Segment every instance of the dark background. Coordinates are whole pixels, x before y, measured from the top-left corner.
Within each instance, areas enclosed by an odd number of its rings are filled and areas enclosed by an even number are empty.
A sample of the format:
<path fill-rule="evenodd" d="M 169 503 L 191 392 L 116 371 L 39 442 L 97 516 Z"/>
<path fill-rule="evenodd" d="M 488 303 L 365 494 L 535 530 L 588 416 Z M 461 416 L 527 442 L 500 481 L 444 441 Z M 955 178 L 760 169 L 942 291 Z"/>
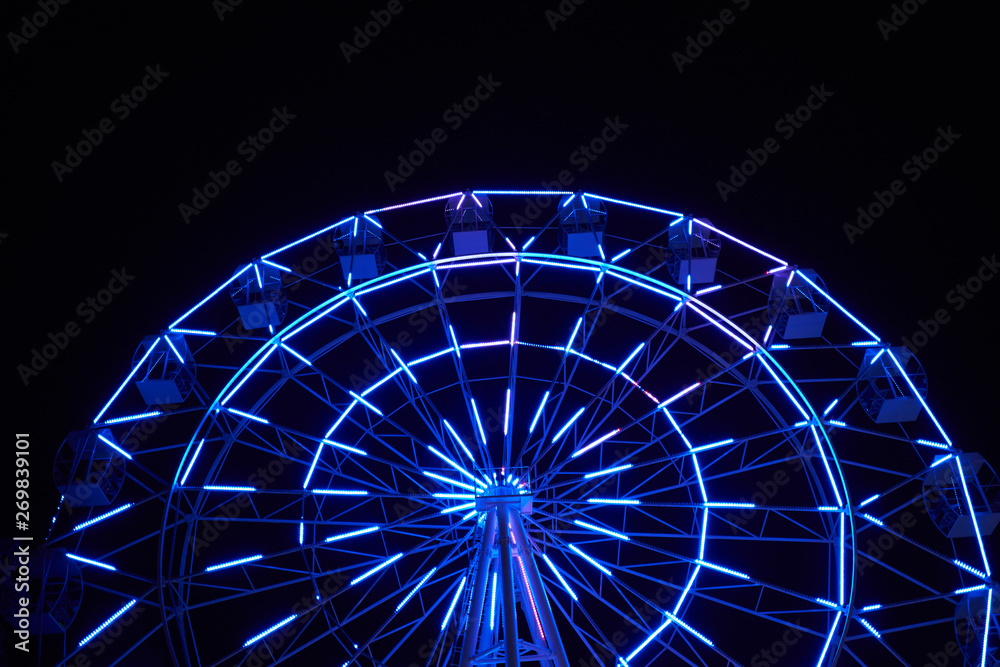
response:
<path fill-rule="evenodd" d="M 536 188 L 568 169 L 577 188 L 695 214 L 802 267 L 815 267 L 834 294 L 885 340 L 898 343 L 943 310 L 941 323 L 917 353 L 930 378 L 929 401 L 957 445 L 997 462 L 994 379 L 1000 371 L 994 328 L 1000 280 L 987 281 L 970 301 L 947 296 L 1000 250 L 991 204 L 995 178 L 989 24 L 976 8 L 944 3 L 785 4 L 721 1 L 681 7 L 589 1 L 540 2 L 527 8 L 492 2 L 451 9 L 418 2 L 361 3 L 318 8 L 309 3 L 112 3 L 52 2 L 46 18 L 37 3 L 15 0 L 0 11 L 5 79 L 4 214 L 0 227 L 0 267 L 7 315 L 4 354 L 9 401 L 3 413 L 7 434 L 30 432 L 33 461 L 32 535 L 42 538 L 57 500 L 46 466 L 67 432 L 87 425 L 125 373 L 140 337 L 164 328 L 230 274 L 237 265 L 354 212 L 464 189 Z M 232 159 L 242 171 L 187 223 L 179 209 Z M 780 148 L 724 200 L 717 185 L 772 136 Z M 898 178 L 906 188 L 870 227 L 851 236 L 844 227 Z M 270 121 L 275 107 L 295 116 L 251 163 L 237 147 Z M 385 176 L 438 127 L 447 138 L 402 182 L 389 184 Z M 813 87 L 833 93 L 791 137 L 776 130 L 775 122 L 807 101 Z M 941 128 L 959 136 L 915 182 L 902 164 L 931 145 Z M 107 118 L 115 128 L 69 173 L 53 167 Z M 443 114 L 475 91 L 481 77 L 499 84 L 457 128 Z M 142 83 L 147 67 L 168 73 L 125 118 L 115 99 Z M 72 322 L 80 329 L 44 367 L 24 377 L 35 353 Z M 114 270 L 135 276 L 99 313 L 79 306 L 108 286 Z M 608 119 L 617 120 L 622 133 L 593 161 L 573 154 L 600 134 Z M 505 199 L 497 214 L 505 223 L 524 206 Z M 444 217 L 427 222 L 437 232 Z"/>

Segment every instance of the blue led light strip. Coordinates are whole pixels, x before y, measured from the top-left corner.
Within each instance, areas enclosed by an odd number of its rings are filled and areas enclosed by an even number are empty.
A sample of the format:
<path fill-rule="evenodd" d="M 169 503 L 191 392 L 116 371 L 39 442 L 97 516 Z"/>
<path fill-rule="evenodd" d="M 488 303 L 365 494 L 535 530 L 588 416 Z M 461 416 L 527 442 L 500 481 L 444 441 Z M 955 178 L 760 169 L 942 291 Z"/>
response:
<path fill-rule="evenodd" d="M 107 627 L 121 616 L 137 602 L 137 599 L 133 599 L 126 604 L 118 611 L 100 625 L 93 631 L 82 639 L 78 644 L 78 647 L 83 647 Z"/>
<path fill-rule="evenodd" d="M 143 365 L 146 360 L 157 346 L 157 345 L 162 338 L 158 337 L 139 361 L 132 369 L 118 388 L 104 406 L 94 418 L 92 423 L 96 424 L 111 404 L 117 397 L 135 374 Z"/>

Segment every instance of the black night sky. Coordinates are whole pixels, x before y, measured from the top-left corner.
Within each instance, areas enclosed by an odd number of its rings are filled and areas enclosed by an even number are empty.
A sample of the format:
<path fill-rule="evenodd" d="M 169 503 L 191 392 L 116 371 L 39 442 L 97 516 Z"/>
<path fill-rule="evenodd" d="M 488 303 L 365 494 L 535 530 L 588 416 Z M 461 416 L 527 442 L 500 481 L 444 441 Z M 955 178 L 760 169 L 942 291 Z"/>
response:
<path fill-rule="evenodd" d="M 563 177 L 567 190 L 581 189 L 697 215 L 800 266 L 814 268 L 837 297 L 887 342 L 913 344 L 929 378 L 928 400 L 959 448 L 980 453 L 1000 467 L 994 419 L 1000 363 L 995 330 L 1000 293 L 1000 240 L 990 206 L 996 189 L 990 24 L 974 7 L 942 3 L 767 3 L 739 0 L 695 4 L 552 0 L 527 7 L 489 1 L 449 9 L 407 0 L 323 4 L 204 0 L 193 3 L 98 3 L 13 0 L 0 11 L 6 84 L 5 211 L 0 227 L 0 264 L 6 304 L 4 357 L 8 402 L 2 413 L 10 452 L 16 433 L 31 433 L 31 535 L 42 540 L 58 498 L 49 473 L 55 451 L 68 432 L 86 426 L 122 377 L 142 336 L 160 331 L 241 263 L 355 212 L 470 188 L 538 189 Z M 505 199 L 504 222 L 526 208 Z M 427 221 L 433 233 L 444 217 Z"/>

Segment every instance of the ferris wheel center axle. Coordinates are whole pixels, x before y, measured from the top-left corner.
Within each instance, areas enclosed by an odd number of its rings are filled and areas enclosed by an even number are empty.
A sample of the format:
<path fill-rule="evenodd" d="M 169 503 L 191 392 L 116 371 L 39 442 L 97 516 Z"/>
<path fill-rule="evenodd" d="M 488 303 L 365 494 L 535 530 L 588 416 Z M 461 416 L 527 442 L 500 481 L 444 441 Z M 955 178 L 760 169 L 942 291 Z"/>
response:
<path fill-rule="evenodd" d="M 490 485 L 477 493 L 475 501 L 475 509 L 479 512 L 489 511 L 494 508 L 511 507 L 518 509 L 523 514 L 532 515 L 532 496 L 528 490 L 521 485 L 503 484 L 501 485 Z"/>

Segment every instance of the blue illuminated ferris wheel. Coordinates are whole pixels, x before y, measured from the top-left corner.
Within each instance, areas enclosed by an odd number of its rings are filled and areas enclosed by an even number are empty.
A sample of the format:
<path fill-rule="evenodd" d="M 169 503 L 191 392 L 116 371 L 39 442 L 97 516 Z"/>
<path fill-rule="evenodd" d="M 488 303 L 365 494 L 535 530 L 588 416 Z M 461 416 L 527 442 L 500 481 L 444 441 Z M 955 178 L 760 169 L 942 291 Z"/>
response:
<path fill-rule="evenodd" d="M 836 299 L 815 271 L 796 267 L 696 217 L 592 193 L 466 191 L 357 213 L 242 265 L 189 311 L 140 342 L 122 381 L 86 429 L 70 434 L 57 456 L 55 476 L 64 498 L 46 547 L 44 591 L 36 617 L 46 638 L 43 664 L 140 664 L 222 665 L 315 664 L 378 666 L 568 665 L 861 665 L 922 664 L 938 653 L 971 665 L 996 665 L 1000 641 L 986 539 L 1000 520 L 1000 482 L 984 458 L 953 443 L 925 401 L 928 381 L 911 351 L 886 344 Z M 531 221 L 518 214 L 527 202 L 556 211 L 549 220 Z"/>

